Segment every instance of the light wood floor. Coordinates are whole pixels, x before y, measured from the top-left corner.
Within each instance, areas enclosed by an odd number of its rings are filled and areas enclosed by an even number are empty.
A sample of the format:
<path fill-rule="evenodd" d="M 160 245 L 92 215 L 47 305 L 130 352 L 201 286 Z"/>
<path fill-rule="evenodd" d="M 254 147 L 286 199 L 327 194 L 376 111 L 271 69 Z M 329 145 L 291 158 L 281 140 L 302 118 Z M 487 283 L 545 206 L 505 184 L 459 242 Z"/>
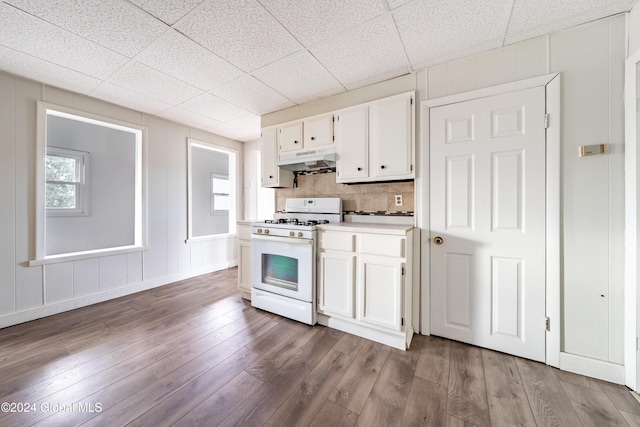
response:
<path fill-rule="evenodd" d="M 542 425 L 569 426 L 640 426 L 640 405 L 624 387 L 564 372 L 537 363 L 439 338 L 415 335 L 411 350 L 404 352 L 321 326 L 311 327 L 251 308 L 236 292 L 237 270 L 230 269 L 66 313 L 0 330 L 0 402 L 14 403 L 13 409 L 22 409 L 25 403 L 30 413 L 0 413 L 0 426 L 55 425 L 213 426 L 306 425 L 321 426 L 460 426 L 467 425 L 488 426 Z"/>

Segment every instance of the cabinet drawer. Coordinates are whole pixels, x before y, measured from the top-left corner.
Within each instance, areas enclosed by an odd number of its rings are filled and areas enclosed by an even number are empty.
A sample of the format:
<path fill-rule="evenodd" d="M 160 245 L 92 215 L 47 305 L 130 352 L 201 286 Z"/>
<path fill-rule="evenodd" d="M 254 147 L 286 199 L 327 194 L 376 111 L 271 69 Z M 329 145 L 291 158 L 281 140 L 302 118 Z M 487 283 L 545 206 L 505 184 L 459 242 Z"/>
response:
<path fill-rule="evenodd" d="M 355 239 L 352 233 L 320 231 L 319 236 L 319 249 L 353 252 L 355 249 Z"/>
<path fill-rule="evenodd" d="M 358 252 L 366 254 L 370 254 L 387 256 L 405 258 L 405 238 L 397 236 L 390 236 L 371 234 L 364 234 L 359 235 Z"/>

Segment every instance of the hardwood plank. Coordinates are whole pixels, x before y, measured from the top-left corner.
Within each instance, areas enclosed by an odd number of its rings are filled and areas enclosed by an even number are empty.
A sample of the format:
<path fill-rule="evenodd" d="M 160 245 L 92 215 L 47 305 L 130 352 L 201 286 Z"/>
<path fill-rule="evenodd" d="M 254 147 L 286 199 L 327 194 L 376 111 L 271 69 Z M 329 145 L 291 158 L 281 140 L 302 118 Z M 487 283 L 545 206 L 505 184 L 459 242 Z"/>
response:
<path fill-rule="evenodd" d="M 626 427 L 627 423 L 610 401 L 605 393 L 565 382 L 560 383 L 572 404 L 580 420 L 585 427 L 591 426 L 596 427 L 606 426 L 609 427 Z"/>
<path fill-rule="evenodd" d="M 551 368 L 558 381 L 562 381 L 589 388 L 596 390 L 603 391 L 598 384 L 597 380 L 581 375 L 566 371 L 561 370 L 556 368 Z"/>
<path fill-rule="evenodd" d="M 200 417 L 199 413 L 203 410 L 214 408 L 223 409 L 217 400 L 218 396 L 224 396 L 228 391 L 227 385 L 234 382 L 239 376 L 248 375 L 244 373 L 244 369 L 260 356 L 256 353 L 251 351 L 245 347 L 230 356 L 217 366 L 207 371 L 164 399 L 158 404 L 131 422 L 129 426 L 140 426 L 169 425 L 180 420 L 180 423 Z M 257 387 L 263 383 L 253 377 L 241 381 L 242 387 L 249 387 L 243 391 L 249 395 L 248 388 Z M 209 412 L 218 416 L 220 421 L 229 414 L 223 416 L 215 412 Z M 212 396 L 217 396 L 212 400 Z M 189 413 L 193 410 L 194 414 Z"/>
<path fill-rule="evenodd" d="M 632 427 L 640 427 L 640 415 L 638 415 L 626 412 L 627 411 L 619 410 L 620 413 L 628 424 Z"/>
<path fill-rule="evenodd" d="M 446 427 L 475 427 L 475 425 L 455 417 L 448 415 L 447 416 Z"/>
<path fill-rule="evenodd" d="M 403 351 L 392 348 L 359 417 L 357 425 L 366 426 L 378 425 L 391 426 L 400 426 L 416 369 L 419 353 L 415 351 Z"/>
<path fill-rule="evenodd" d="M 482 356 L 491 423 L 497 425 L 535 426 L 535 422 L 520 376 L 514 357 L 498 352 L 482 349 Z"/>
<path fill-rule="evenodd" d="M 296 354 L 300 348 L 312 339 L 321 330 L 318 328 L 311 328 L 301 323 L 297 323 L 289 335 L 264 356 L 255 362 L 246 371 L 259 379 L 266 382 L 270 380 L 292 356 Z"/>
<path fill-rule="evenodd" d="M 449 378 L 450 348 L 450 341 L 442 338 L 431 336 L 420 336 L 421 345 L 420 356 L 416 370 L 416 376 L 442 385 L 447 387 Z"/>
<path fill-rule="evenodd" d="M 516 358 L 516 364 L 526 392 L 537 426 L 580 426 L 581 424 L 564 390 L 553 372 L 553 368 L 546 366 L 542 363 Z"/>
<path fill-rule="evenodd" d="M 351 427 L 355 426 L 358 418 L 358 415 L 346 409 L 331 401 L 326 401 L 309 427 L 323 427 L 332 426 Z"/>
<path fill-rule="evenodd" d="M 445 426 L 447 418 L 447 408 L 448 392 L 447 387 L 415 376 L 413 379 L 411 388 L 401 423 L 402 426 Z"/>
<path fill-rule="evenodd" d="M 278 408 L 298 386 L 305 378 L 317 363 L 319 363 L 343 335 L 337 331 L 319 326 L 314 326 L 320 331 L 315 334 L 313 339 L 304 346 L 292 357 L 286 363 L 269 382 L 264 384 L 225 419 L 220 425 L 225 426 L 252 425 L 262 425 L 273 415 Z"/>
<path fill-rule="evenodd" d="M 375 382 L 390 351 L 389 347 L 368 340 L 363 347 L 358 353 L 348 371 L 333 391 L 328 399 L 359 415 L 367 400 Z"/>
<path fill-rule="evenodd" d="M 633 397 L 630 390 L 625 386 L 599 380 L 593 380 L 596 381 L 601 390 L 606 394 L 616 408 L 621 411 L 636 415 L 640 415 L 640 402 Z"/>
<path fill-rule="evenodd" d="M 285 401 L 268 421 L 265 425 L 270 426 L 288 426 L 309 425 L 318 413 L 327 399 L 329 395 L 348 368 L 354 358 L 333 348 L 327 354 Z"/>
<path fill-rule="evenodd" d="M 482 360 L 481 349 L 456 342 L 451 342 L 450 368 L 448 390 L 448 414 L 478 426 L 490 426 L 489 412 Z"/>
<path fill-rule="evenodd" d="M 366 339 L 347 333 L 346 332 L 337 344 L 336 343 L 335 349 L 344 353 L 348 355 L 353 356 L 357 355 L 367 341 Z"/>
<path fill-rule="evenodd" d="M 217 392 L 210 396 L 193 410 L 177 421 L 173 426 L 183 426 L 216 425 L 221 422 L 225 418 L 250 395 L 258 389 L 263 383 L 255 377 L 245 372 L 242 372 Z M 133 424 L 142 426 L 157 425 L 144 423 L 140 424 Z"/>

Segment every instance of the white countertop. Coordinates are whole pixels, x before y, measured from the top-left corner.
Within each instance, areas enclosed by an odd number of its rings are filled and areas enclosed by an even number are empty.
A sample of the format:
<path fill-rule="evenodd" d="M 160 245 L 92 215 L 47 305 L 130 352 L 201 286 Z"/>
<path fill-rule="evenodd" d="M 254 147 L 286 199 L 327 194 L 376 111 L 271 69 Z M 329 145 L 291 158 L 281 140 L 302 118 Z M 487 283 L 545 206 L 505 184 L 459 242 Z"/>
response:
<path fill-rule="evenodd" d="M 413 225 L 389 224 L 358 222 L 342 222 L 338 223 L 334 223 L 318 225 L 317 228 L 320 230 L 349 232 L 371 233 L 395 235 L 404 235 L 409 231 L 413 229 Z"/>

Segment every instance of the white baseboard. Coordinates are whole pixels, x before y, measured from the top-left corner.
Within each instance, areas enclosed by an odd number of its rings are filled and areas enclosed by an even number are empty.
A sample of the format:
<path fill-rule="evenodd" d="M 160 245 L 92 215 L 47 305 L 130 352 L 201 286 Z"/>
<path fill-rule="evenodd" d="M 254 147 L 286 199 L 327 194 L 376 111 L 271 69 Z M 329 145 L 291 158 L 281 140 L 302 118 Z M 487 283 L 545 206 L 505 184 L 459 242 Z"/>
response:
<path fill-rule="evenodd" d="M 571 372 L 623 385 L 625 380 L 625 373 L 624 366 L 617 364 L 567 353 L 560 352 L 560 369 Z"/>
<path fill-rule="evenodd" d="M 96 293 L 68 300 L 32 308 L 0 316 L 0 328 L 2 328 L 57 314 L 67 311 L 117 298 L 150 289 L 209 273 L 236 266 L 238 261 L 236 260 L 226 262 L 187 272 L 152 279 L 132 284 L 123 285 L 122 287 L 111 289 Z"/>
<path fill-rule="evenodd" d="M 387 332 L 370 328 L 362 325 L 335 317 L 330 317 L 322 314 L 318 314 L 317 324 L 329 327 L 387 345 L 402 350 L 406 350 L 408 346 L 406 332 L 399 332 L 395 333 L 391 331 Z M 409 338 L 414 334 L 411 328 Z"/>

